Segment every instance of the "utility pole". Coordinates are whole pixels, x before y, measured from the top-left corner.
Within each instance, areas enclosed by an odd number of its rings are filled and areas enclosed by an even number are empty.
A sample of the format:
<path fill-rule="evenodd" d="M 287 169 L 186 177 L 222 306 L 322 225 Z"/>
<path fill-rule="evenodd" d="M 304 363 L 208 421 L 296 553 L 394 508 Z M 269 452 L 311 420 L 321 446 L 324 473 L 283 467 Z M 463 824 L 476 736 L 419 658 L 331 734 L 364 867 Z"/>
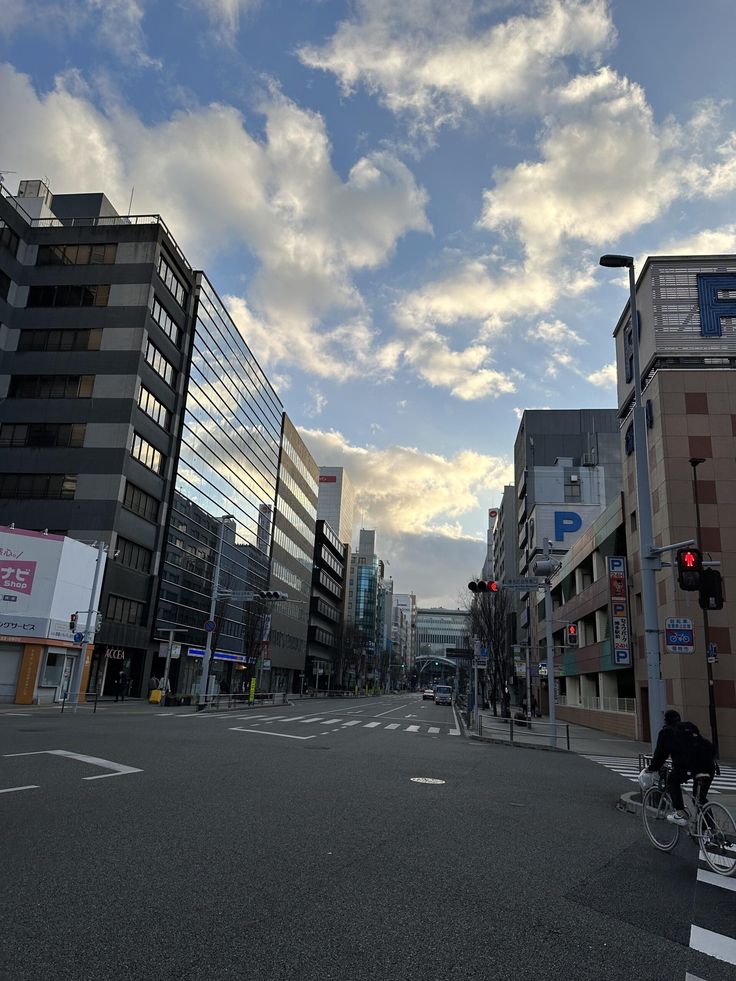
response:
<path fill-rule="evenodd" d="M 94 636 L 94 628 L 98 612 L 96 608 L 100 593 L 101 579 L 105 564 L 104 558 L 107 553 L 108 545 L 101 541 L 96 543 L 97 547 L 97 556 L 90 598 L 90 607 L 87 611 L 87 616 L 84 634 L 84 638 L 77 663 L 74 672 L 72 683 L 72 701 L 75 713 L 79 702 L 81 683 L 88 658 L 91 657 L 90 648 L 92 646 L 90 638 Z"/>
<path fill-rule="evenodd" d="M 209 616 L 209 622 L 214 621 L 219 583 L 225 524 L 227 520 L 233 520 L 233 515 L 223 515 L 220 521 L 216 559 L 212 583 Z M 198 712 L 207 706 L 207 691 L 211 658 L 212 640 L 213 631 L 209 630 L 206 633 L 206 639 L 202 667 L 202 673 L 200 685 L 199 702 L 197 708 Z"/>
<path fill-rule="evenodd" d="M 544 577 L 545 614 L 548 684 L 549 719 L 550 729 L 550 747 L 556 748 L 557 739 L 556 734 L 555 682 L 554 661 L 553 626 L 551 587 L 551 577 L 559 567 L 559 563 L 550 557 L 550 542 L 546 537 L 543 541 L 544 557 L 534 563 L 534 569 L 535 575 Z"/>

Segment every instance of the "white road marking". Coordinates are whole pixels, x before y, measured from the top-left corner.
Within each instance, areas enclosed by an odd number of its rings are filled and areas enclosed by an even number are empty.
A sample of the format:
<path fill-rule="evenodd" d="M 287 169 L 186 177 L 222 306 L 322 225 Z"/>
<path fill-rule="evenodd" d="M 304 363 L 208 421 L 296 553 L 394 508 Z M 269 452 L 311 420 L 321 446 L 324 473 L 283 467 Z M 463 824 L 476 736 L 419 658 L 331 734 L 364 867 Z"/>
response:
<path fill-rule="evenodd" d="M 399 724 L 397 723 L 393 723 L 395 724 L 390 724 L 385 727 L 388 730 L 394 730 L 399 728 Z"/>
<path fill-rule="evenodd" d="M 305 718 L 301 720 L 301 724 L 309 724 L 315 722 L 321 721 L 321 717 L 308 717 L 310 718 Z"/>
<path fill-rule="evenodd" d="M 248 729 L 240 727 L 230 727 L 230 731 L 246 732 L 285 738 L 300 740 L 308 740 L 316 737 L 314 735 L 306 736 L 299 736 L 291 734 L 283 734 L 265 730 Z"/>
<path fill-rule="evenodd" d="M 139 772 L 143 772 L 140 768 L 136 768 L 100 758 L 63 750 L 53 750 L 49 751 L 39 751 L 10 754 L 3 754 L 7 757 L 15 757 L 35 755 L 54 755 L 77 760 L 106 769 L 114 772 L 85 777 L 81 779 L 88 780 L 93 780 Z"/>
<path fill-rule="evenodd" d="M 406 727 L 405 731 L 410 732 L 418 732 L 420 728 L 419 726 L 415 725 L 411 725 L 407 727 Z"/>
<path fill-rule="evenodd" d="M 736 964 L 736 939 L 697 926 L 692 924 L 690 936 L 690 947 L 729 963 Z"/>
<path fill-rule="evenodd" d="M 373 728 L 377 727 L 381 725 L 381 723 L 377 722 L 371 722 L 366 724 L 362 727 L 367 728 Z"/>
<path fill-rule="evenodd" d="M 429 727 L 429 729 L 428 730 L 430 734 L 438 734 L 440 731 L 440 729 L 436 727 Z"/>
<path fill-rule="evenodd" d="M 30 713 L 5 712 L 1 714 L 13 717 L 28 717 L 32 714 Z"/>
<path fill-rule="evenodd" d="M 165 717 L 174 715 L 176 713 L 170 712 L 165 712 L 163 713 L 157 713 L 155 714 L 159 717 Z"/>
<path fill-rule="evenodd" d="M 331 719 L 325 720 L 320 723 L 323 725 L 327 725 L 336 723 L 341 721 L 341 719 L 339 718 L 335 718 Z"/>
<path fill-rule="evenodd" d="M 343 723 L 343 728 L 351 726 L 360 725 L 360 720 L 354 720 Z"/>
<path fill-rule="evenodd" d="M 381 713 L 376 714 L 376 718 L 389 714 L 393 712 L 401 709 L 408 706 L 406 704 L 404 705 L 400 705 L 388 710 L 388 711 Z"/>
<path fill-rule="evenodd" d="M 39 785 L 25 785 L 27 786 L 22 786 L 0 789 L 0 794 L 4 793 L 8 793 L 28 790 L 31 789 L 39 789 Z"/>
<path fill-rule="evenodd" d="M 460 730 L 456 728 L 456 729 L 449 730 L 448 735 L 454 736 L 458 736 L 462 734 L 461 733 Z"/>
<path fill-rule="evenodd" d="M 281 722 L 285 723 L 302 720 L 306 718 L 305 716 L 297 716 L 293 717 L 285 717 L 281 718 Z M 277 721 L 275 720 L 269 720 L 272 721 Z"/>
<path fill-rule="evenodd" d="M 698 880 L 724 889 L 736 892 L 736 881 L 732 878 L 728 878 L 710 871 L 699 869 L 697 875 Z"/>

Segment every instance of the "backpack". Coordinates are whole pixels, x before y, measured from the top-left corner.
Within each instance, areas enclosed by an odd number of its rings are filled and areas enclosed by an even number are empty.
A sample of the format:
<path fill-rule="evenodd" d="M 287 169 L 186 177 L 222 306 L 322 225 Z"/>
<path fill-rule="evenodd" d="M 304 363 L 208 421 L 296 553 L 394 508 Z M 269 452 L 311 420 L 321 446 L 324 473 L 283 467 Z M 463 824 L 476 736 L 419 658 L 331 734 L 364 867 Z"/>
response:
<path fill-rule="evenodd" d="M 715 755 L 714 748 L 711 742 L 701 735 L 696 725 L 686 721 L 676 724 L 671 753 L 674 764 L 687 770 L 692 771 L 700 767 L 707 767 L 712 765 Z"/>

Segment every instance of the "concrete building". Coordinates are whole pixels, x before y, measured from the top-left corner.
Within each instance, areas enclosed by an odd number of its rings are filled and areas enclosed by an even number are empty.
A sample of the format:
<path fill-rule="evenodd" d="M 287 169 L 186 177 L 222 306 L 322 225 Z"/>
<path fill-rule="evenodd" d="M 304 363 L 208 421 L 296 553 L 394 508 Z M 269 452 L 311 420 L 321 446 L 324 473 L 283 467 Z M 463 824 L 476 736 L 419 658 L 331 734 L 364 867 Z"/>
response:
<path fill-rule="evenodd" d="M 416 655 L 416 638 L 417 606 L 416 595 L 412 593 L 394 593 L 393 598 L 394 610 L 402 613 L 398 621 L 401 630 L 402 644 L 401 650 L 402 664 L 406 665 L 405 673 L 406 679 L 410 676 L 413 669 Z M 398 654 L 393 658 L 398 661 Z"/>
<path fill-rule="evenodd" d="M 347 619 L 353 628 L 355 645 L 361 653 L 359 675 L 369 687 L 378 683 L 381 664 L 380 655 L 383 648 L 385 618 L 382 612 L 382 589 L 385 576 L 385 565 L 376 553 L 376 531 L 369 529 L 360 529 L 358 549 L 351 554 L 348 587 Z"/>
<path fill-rule="evenodd" d="M 288 415 L 284 412 L 271 559 L 270 589 L 287 591 L 290 600 L 278 603 L 273 607 L 268 645 L 268 659 L 271 663 L 267 689 L 277 691 L 297 691 L 300 686 L 300 675 L 305 668 L 313 576 L 319 468 Z"/>
<path fill-rule="evenodd" d="M 347 575 L 350 554 L 348 544 L 342 543 L 327 521 L 319 518 L 316 523 L 306 668 L 304 674 L 304 684 L 318 689 L 343 686 L 345 671 L 342 631 Z"/>
<path fill-rule="evenodd" d="M 732 605 L 736 598 L 736 323 L 736 256 L 731 256 L 649 257 L 637 278 L 637 301 L 640 317 L 640 362 L 645 403 L 655 545 L 661 546 L 697 537 L 692 459 L 704 460 L 697 468 L 702 531 L 701 542 L 706 558 L 720 563 L 726 602 L 722 611 L 709 613 L 709 641 L 717 647 L 717 662 L 712 664 L 713 692 L 722 757 L 736 758 L 736 632 Z M 634 659 L 641 738 L 648 738 L 648 692 L 644 650 L 631 409 L 633 402 L 633 336 L 628 302 L 614 330 L 616 352 L 627 552 L 630 558 Z M 709 691 L 703 611 L 698 607 L 697 594 L 680 591 L 669 568 L 657 574 L 658 627 L 663 628 L 667 617 L 681 617 L 693 620 L 696 644 L 695 654 L 661 652 L 661 673 L 665 683 L 667 703 L 709 733 Z"/>

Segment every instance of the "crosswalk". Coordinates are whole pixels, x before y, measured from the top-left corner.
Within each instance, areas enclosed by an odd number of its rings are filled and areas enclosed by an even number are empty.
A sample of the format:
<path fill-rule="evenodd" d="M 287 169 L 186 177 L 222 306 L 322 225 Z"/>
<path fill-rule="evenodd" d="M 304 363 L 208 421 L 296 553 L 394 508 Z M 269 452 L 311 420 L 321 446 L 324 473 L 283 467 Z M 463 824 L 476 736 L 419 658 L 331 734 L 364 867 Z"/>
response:
<path fill-rule="evenodd" d="M 345 730 L 356 727 L 368 730 L 377 730 L 394 732 L 399 731 L 407 733 L 423 733 L 435 736 L 442 735 L 457 736 L 461 734 L 459 729 L 455 727 L 443 727 L 414 723 L 406 725 L 386 720 L 379 721 L 362 719 L 328 718 L 318 716 L 304 717 L 282 716 L 271 716 L 267 719 L 250 716 L 244 716 L 248 721 L 252 721 L 256 725 L 268 725 L 275 724 L 279 726 L 293 723 L 296 728 L 302 725 L 314 726 L 316 728 L 334 726 L 330 731 Z"/>
<path fill-rule="evenodd" d="M 607 768 L 636 783 L 637 783 L 640 770 L 637 759 L 630 757 L 617 757 L 593 755 L 584 755 L 584 758 Z M 709 792 L 715 794 L 736 792 L 736 767 L 720 765 L 721 774 L 716 776 Z"/>
<path fill-rule="evenodd" d="M 701 853 L 695 890 L 689 947 L 736 966 L 736 918 L 733 913 L 736 906 L 736 879 L 723 877 L 709 870 Z"/>

